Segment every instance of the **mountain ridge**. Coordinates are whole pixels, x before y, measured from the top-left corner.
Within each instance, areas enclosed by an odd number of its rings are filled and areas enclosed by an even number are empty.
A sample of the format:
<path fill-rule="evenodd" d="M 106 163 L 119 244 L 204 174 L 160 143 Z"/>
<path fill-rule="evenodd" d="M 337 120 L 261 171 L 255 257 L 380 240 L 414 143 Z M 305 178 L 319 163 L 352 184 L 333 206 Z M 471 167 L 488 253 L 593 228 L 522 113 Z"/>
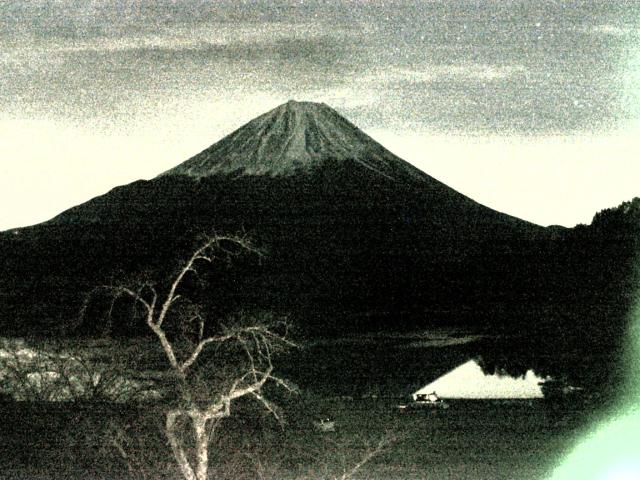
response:
<path fill-rule="evenodd" d="M 181 197 L 182 192 L 174 192 L 173 186 L 179 177 L 192 182 L 182 185 L 190 191 L 203 191 L 197 184 L 207 180 L 211 183 L 244 182 L 249 190 L 270 188 L 276 196 L 284 184 L 290 184 L 289 179 L 297 178 L 300 185 L 312 182 L 304 188 L 316 188 L 324 184 L 319 195 L 334 190 L 333 185 L 341 185 L 345 189 L 364 189 L 365 196 L 394 184 L 393 193 L 389 192 L 386 201 L 390 203 L 417 202 L 433 211 L 426 217 L 443 216 L 436 223 L 450 222 L 457 223 L 460 215 L 469 217 L 469 223 L 485 223 L 488 218 L 542 232 L 543 227 L 484 206 L 427 174 L 389 151 L 332 108 L 323 103 L 301 102 L 290 100 L 253 119 L 194 156 L 150 180 L 140 180 L 114 188 L 108 192 L 62 212 L 43 224 L 117 222 L 119 218 L 128 217 L 152 197 L 154 203 L 190 204 L 190 200 Z M 339 201 L 339 196 L 335 196 L 318 201 L 327 202 Z M 140 220 L 146 221 L 148 215 L 140 213 Z M 355 181 L 355 177 L 366 180 L 366 184 Z M 256 192 L 246 191 L 248 197 L 254 197 Z M 166 209 L 172 209 L 175 205 L 168 204 Z M 407 195 L 415 200 L 403 200 Z"/>

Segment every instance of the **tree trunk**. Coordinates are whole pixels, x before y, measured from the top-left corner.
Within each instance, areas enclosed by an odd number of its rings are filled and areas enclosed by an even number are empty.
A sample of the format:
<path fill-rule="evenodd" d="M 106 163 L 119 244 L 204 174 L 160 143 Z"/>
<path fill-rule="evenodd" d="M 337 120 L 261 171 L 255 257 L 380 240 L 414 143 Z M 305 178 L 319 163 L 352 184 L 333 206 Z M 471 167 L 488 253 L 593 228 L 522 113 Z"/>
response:
<path fill-rule="evenodd" d="M 192 418 L 195 437 L 196 459 L 196 480 L 207 480 L 208 468 L 208 436 L 206 432 L 206 418 L 202 415 L 194 415 Z"/>
<path fill-rule="evenodd" d="M 194 409 L 189 411 L 181 410 L 173 410 L 167 413 L 166 420 L 166 433 L 175 459 L 179 466 L 181 473 L 185 480 L 207 480 L 208 474 L 208 448 L 209 440 L 206 428 L 208 418 L 205 413 Z M 195 471 L 193 466 L 190 462 L 183 445 L 176 430 L 176 422 L 182 416 L 191 418 L 195 444 Z"/>
<path fill-rule="evenodd" d="M 167 412 L 166 421 L 166 433 L 175 459 L 185 480 L 200 480 L 196 476 L 180 441 L 175 432 L 177 418 L 178 419 L 184 412 L 173 411 Z"/>

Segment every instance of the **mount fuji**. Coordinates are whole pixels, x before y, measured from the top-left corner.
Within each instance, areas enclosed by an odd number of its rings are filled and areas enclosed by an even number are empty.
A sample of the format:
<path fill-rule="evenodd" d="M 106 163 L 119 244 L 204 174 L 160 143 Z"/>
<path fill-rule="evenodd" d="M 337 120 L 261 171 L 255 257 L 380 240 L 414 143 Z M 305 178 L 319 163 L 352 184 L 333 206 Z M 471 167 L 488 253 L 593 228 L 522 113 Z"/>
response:
<path fill-rule="evenodd" d="M 561 230 L 541 227 L 487 208 L 454 190 L 391 153 L 333 109 L 323 104 L 291 101 L 260 116 L 188 160 L 150 180 L 142 180 L 125 185 L 68 210 L 44 224 L 0 234 L 0 252 L 2 256 L 0 318 L 6 331 L 46 331 L 74 321 L 86 292 L 98 284 L 144 275 L 156 282 L 166 280 L 203 234 L 242 232 L 267 252 L 261 261 L 241 260 L 209 277 L 211 291 L 205 302 L 220 316 L 241 309 L 265 309 L 292 315 L 304 331 L 325 333 L 370 330 L 404 330 L 434 324 L 505 325 L 526 317 L 533 308 L 544 308 L 564 281 L 556 272 L 554 238 L 567 235 Z"/>
<path fill-rule="evenodd" d="M 77 319 L 87 293 L 97 285 L 145 281 L 159 286 L 168 280 L 202 237 L 213 233 L 245 235 L 266 253 L 262 258 L 242 257 L 215 266 L 195 284 L 185 286 L 199 292 L 198 303 L 219 319 L 240 311 L 267 311 L 289 316 L 303 335 L 330 337 L 374 331 L 392 332 L 423 331 L 433 326 L 464 327 L 505 341 L 486 345 L 483 365 L 520 374 L 535 366 L 538 372 L 573 372 L 577 378 L 591 378 L 597 365 L 600 380 L 619 370 L 613 363 L 622 341 L 625 320 L 634 290 L 634 258 L 638 250 L 638 200 L 595 216 L 593 224 L 569 229 L 541 227 L 482 206 L 397 157 L 325 104 L 291 101 L 263 114 L 195 156 L 152 179 L 121 186 L 35 226 L 0 233 L 0 326 L 5 335 L 58 334 L 62 332 L 102 332 L 105 320 L 96 313 L 80 326 Z M 130 308 L 115 308 L 122 314 L 110 335 L 137 334 Z"/>

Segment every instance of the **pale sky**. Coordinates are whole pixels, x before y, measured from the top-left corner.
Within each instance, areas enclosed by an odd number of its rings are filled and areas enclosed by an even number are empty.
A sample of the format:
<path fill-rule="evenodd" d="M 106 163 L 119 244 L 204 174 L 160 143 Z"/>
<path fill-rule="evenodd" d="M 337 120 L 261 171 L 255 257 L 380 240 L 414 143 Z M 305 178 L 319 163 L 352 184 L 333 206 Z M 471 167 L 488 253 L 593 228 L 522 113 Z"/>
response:
<path fill-rule="evenodd" d="M 640 5 L 631 1 L 453 0 L 413 2 L 307 1 L 303 2 L 123 1 L 3 1 L 0 10 L 0 203 L 0 230 L 37 223 L 119 185 L 158 174 L 189 158 L 252 118 L 292 98 L 327 103 L 396 154 L 459 191 L 488 206 L 542 225 L 588 223 L 595 212 L 640 195 Z"/>

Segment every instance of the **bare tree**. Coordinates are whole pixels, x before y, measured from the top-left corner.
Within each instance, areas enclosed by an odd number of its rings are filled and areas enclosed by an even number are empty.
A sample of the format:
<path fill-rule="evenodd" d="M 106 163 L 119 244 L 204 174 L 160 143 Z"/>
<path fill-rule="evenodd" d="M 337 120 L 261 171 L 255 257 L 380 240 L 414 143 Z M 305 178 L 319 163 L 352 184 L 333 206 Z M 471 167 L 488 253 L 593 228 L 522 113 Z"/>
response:
<path fill-rule="evenodd" d="M 106 291 L 111 301 L 110 311 L 119 298 L 128 297 L 141 309 L 145 322 L 162 347 L 170 372 L 178 387 L 177 403 L 166 410 L 164 429 L 174 457 L 184 478 L 188 480 L 206 480 L 209 463 L 209 436 L 217 421 L 231 415 L 233 402 L 242 397 L 253 397 L 280 421 L 279 414 L 275 406 L 262 394 L 265 386 L 269 381 L 292 392 L 293 387 L 283 379 L 275 375 L 272 360 L 275 352 L 295 345 L 289 340 L 286 322 L 276 321 L 267 316 L 227 326 L 220 324 L 215 328 L 207 323 L 207 315 L 199 305 L 189 300 L 183 291 L 184 283 L 190 275 L 198 276 L 198 270 L 241 252 L 258 252 L 247 239 L 234 236 L 212 236 L 197 248 L 172 278 L 164 294 L 160 293 L 152 283 L 146 282 L 133 287 L 122 285 L 104 285 L 93 291 Z M 194 453 L 190 454 L 181 432 L 185 425 L 190 426 Z M 219 351 L 231 352 L 233 361 L 212 359 Z M 178 335 L 166 328 L 168 324 L 176 326 L 189 335 Z M 215 389 L 210 379 L 215 377 L 218 381 Z"/>

